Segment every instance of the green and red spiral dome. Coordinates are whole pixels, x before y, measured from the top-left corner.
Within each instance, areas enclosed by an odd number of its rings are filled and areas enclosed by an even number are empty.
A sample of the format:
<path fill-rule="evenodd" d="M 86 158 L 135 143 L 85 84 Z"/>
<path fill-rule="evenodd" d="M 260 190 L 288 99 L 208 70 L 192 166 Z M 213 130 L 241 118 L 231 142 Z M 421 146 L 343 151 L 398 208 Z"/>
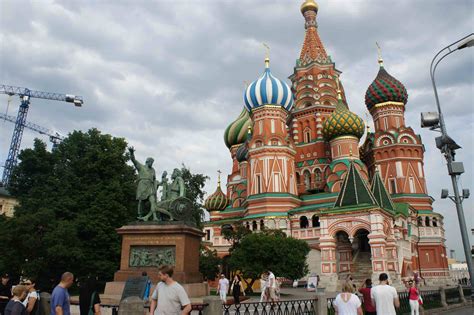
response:
<path fill-rule="evenodd" d="M 383 66 L 381 66 L 375 80 L 371 83 L 366 92 L 365 99 L 365 104 L 370 111 L 376 104 L 387 102 L 400 102 L 406 104 L 408 98 L 408 94 L 406 89 L 403 84 L 392 76 L 385 70 Z"/>
<path fill-rule="evenodd" d="M 208 211 L 220 211 L 224 210 L 227 206 L 229 202 L 226 196 L 222 191 L 219 183 L 218 186 L 215 192 L 206 199 L 204 206 Z"/>

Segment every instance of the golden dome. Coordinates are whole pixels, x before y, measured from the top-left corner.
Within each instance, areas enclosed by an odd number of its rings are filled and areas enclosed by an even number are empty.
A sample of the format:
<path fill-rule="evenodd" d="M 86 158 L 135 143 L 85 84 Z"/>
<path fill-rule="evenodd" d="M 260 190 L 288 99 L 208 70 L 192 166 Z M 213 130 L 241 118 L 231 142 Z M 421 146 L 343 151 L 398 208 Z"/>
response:
<path fill-rule="evenodd" d="M 318 11 L 318 7 L 317 3 L 313 0 L 305 0 L 305 1 L 301 6 L 301 12 L 303 13 L 309 10 Z"/>

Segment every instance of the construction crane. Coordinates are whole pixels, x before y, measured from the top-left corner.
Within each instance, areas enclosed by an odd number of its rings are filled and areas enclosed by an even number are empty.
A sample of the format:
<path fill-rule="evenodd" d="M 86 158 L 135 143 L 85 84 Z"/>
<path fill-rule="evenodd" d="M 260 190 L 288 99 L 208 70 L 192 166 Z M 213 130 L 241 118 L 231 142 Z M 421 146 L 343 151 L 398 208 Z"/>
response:
<path fill-rule="evenodd" d="M 26 123 L 26 119 L 30 103 L 30 98 L 35 98 L 59 101 L 73 103 L 74 105 L 79 107 L 83 105 L 83 101 L 82 97 L 68 94 L 53 93 L 31 90 L 27 88 L 4 85 L 0 85 L 0 94 L 6 94 L 10 96 L 17 95 L 20 97 L 21 102 L 16 120 L 8 155 L 5 165 L 2 178 L 3 187 L 9 184 L 10 177 L 13 170 L 17 163 L 17 158 L 19 151 L 24 128 Z"/>
<path fill-rule="evenodd" d="M 62 135 L 57 132 L 55 132 L 39 125 L 31 122 L 26 122 L 24 127 L 34 131 L 35 131 L 43 135 L 45 135 L 49 136 L 49 139 L 52 144 L 54 149 L 64 138 Z M 4 114 L 0 114 L 0 120 L 8 121 L 14 123 L 16 123 L 16 117 L 9 115 Z"/>

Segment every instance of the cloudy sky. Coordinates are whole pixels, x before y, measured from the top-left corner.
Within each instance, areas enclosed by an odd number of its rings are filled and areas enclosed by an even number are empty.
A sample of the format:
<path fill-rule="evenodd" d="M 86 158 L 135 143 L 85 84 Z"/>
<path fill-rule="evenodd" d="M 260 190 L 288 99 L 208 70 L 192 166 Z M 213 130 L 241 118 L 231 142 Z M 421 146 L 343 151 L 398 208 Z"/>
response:
<path fill-rule="evenodd" d="M 112 135 L 126 138 L 136 149 L 138 158 L 155 157 L 159 173 L 183 162 L 195 172 L 202 172 L 212 177 L 205 189 L 212 194 L 216 185 L 216 171 L 230 172 L 231 165 L 228 151 L 223 142 L 223 133 L 227 125 L 242 111 L 244 82 L 256 79 L 263 72 L 264 42 L 271 46 L 271 72 L 279 78 L 288 77 L 292 72 L 304 38 L 304 21 L 299 10 L 301 0 L 184 1 L 180 0 L 142 1 L 123 0 L 93 1 L 44 1 L 0 0 L 0 83 L 44 91 L 68 93 L 84 96 L 85 104 L 81 109 L 66 103 L 33 99 L 27 120 L 66 134 L 75 129 L 85 130 L 94 127 Z M 435 133 L 419 129 L 419 112 L 436 110 L 429 75 L 429 65 L 436 52 L 448 44 L 472 32 L 474 27 L 474 0 L 391 1 L 387 0 L 319 0 L 319 32 L 327 51 L 343 73 L 341 77 L 351 109 L 365 119 L 367 111 L 364 104 L 364 93 L 378 71 L 375 41 L 381 43 L 386 69 L 406 85 L 409 95 L 406 115 L 408 124 L 420 132 L 426 146 L 425 165 L 430 193 L 436 200 L 434 209 L 444 215 L 449 248 L 455 249 L 458 259 L 463 257 L 455 207 L 451 201 L 439 200 L 440 188 L 451 187 L 443 159 L 434 144 Z M 457 159 L 465 163 L 466 172 L 461 178 L 461 186 L 473 189 L 473 114 L 474 48 L 458 51 L 439 64 L 437 81 L 449 133 L 464 148 L 457 153 Z M 14 124 L 0 121 L 0 164 L 6 157 Z M 473 198 L 464 202 L 468 228 L 473 226 Z M 31 146 L 35 133 L 25 130 L 22 147 Z M 19 101 L 15 97 L 7 110 L 10 115 L 16 115 Z M 8 96 L 0 96 L 0 112 L 6 113 Z"/>

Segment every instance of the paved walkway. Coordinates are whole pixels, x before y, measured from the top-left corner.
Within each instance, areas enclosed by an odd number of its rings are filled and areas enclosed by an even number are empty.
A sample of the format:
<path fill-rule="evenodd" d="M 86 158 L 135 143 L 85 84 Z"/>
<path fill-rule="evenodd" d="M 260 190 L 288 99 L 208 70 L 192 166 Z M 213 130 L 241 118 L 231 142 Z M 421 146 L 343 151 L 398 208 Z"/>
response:
<path fill-rule="evenodd" d="M 447 315 L 473 315 L 474 313 L 474 307 L 472 306 L 468 307 L 445 311 L 441 311 L 438 313 L 431 313 L 433 314 L 437 314 L 442 315 L 440 314 Z"/>

